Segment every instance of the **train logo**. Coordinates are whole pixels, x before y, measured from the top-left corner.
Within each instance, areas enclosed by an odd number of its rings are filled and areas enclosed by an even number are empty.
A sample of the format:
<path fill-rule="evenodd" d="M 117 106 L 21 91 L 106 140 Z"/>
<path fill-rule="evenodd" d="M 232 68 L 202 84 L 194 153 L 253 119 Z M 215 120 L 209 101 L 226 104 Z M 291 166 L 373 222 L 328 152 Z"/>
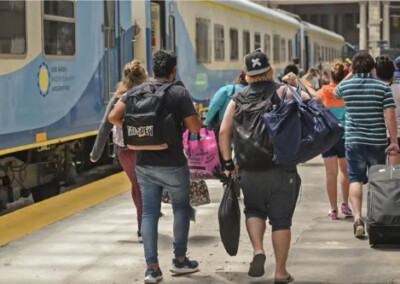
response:
<path fill-rule="evenodd" d="M 50 88 L 50 75 L 48 67 L 45 63 L 42 63 L 39 68 L 38 75 L 38 86 L 40 94 L 44 97 L 48 95 Z"/>

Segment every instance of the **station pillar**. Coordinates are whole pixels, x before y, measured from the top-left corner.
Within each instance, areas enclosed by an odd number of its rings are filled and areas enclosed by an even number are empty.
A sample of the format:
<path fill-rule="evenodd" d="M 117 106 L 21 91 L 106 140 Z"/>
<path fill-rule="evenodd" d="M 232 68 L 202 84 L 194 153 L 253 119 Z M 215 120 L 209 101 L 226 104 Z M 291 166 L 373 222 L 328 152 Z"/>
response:
<path fill-rule="evenodd" d="M 369 47 L 370 52 L 373 57 L 379 56 L 380 54 L 380 48 L 378 47 L 378 43 L 381 39 L 381 1 L 369 1 L 368 19 Z"/>
<path fill-rule="evenodd" d="M 387 41 L 389 47 L 390 45 L 390 2 L 384 2 L 383 5 L 383 36 L 382 40 Z"/>
<path fill-rule="evenodd" d="M 367 48 L 367 2 L 360 2 L 360 12 L 359 35 L 359 49 L 362 50 L 367 50 L 368 46 Z"/>

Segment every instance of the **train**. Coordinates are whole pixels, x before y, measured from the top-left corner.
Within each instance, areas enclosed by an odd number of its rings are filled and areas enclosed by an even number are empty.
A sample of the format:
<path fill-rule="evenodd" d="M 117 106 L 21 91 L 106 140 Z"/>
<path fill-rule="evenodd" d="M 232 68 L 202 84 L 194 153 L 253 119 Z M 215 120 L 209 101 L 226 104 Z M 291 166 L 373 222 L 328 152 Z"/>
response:
<path fill-rule="evenodd" d="M 206 105 L 220 86 L 232 82 L 244 67 L 243 59 L 244 55 L 259 47 L 265 51 L 278 74 L 292 58 L 299 57 L 303 69 L 320 64 L 328 64 L 341 56 L 344 40 L 342 36 L 303 21 L 294 15 L 261 6 L 247 0 L 215 1 L 146 0 L 140 1 L 105 0 L 99 1 L 64 0 L 52 1 L 2 0 L 0 7 L 0 211 L 20 199 L 34 193 L 36 188 L 48 184 L 57 187 L 60 180 L 67 184 L 72 184 L 77 173 L 91 167 L 88 155 L 107 104 L 114 93 L 117 82 L 121 79 L 123 66 L 134 58 L 141 59 L 151 76 L 152 56 L 158 49 L 169 49 L 175 51 L 178 57 L 177 76 L 187 87 L 194 101 Z M 103 163 L 109 163 L 113 156 L 111 140 L 103 154 Z"/>

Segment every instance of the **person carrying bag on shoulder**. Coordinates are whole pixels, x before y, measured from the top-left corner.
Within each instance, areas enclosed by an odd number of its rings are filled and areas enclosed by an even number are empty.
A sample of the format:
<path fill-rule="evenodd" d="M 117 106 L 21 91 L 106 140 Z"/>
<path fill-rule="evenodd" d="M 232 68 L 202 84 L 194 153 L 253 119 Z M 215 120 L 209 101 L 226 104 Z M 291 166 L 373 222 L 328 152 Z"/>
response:
<path fill-rule="evenodd" d="M 221 125 L 220 134 L 220 146 L 224 161 L 227 176 L 235 173 L 235 167 L 231 154 L 231 139 L 234 145 L 244 198 L 246 225 L 254 251 L 253 258 L 249 268 L 248 275 L 252 277 L 259 277 L 263 275 L 266 257 L 263 242 L 267 218 L 272 227 L 272 241 L 276 258 L 275 283 L 288 283 L 294 280 L 285 268 L 290 245 L 292 219 L 298 195 L 300 184 L 300 179 L 295 165 L 285 166 L 278 166 L 273 161 L 273 148 L 265 128 L 262 116 L 276 107 L 280 103 L 280 99 L 276 91 L 277 87 L 273 80 L 274 70 L 265 54 L 259 49 L 245 56 L 246 70 L 246 79 L 249 85 L 236 95 L 229 104 Z"/>

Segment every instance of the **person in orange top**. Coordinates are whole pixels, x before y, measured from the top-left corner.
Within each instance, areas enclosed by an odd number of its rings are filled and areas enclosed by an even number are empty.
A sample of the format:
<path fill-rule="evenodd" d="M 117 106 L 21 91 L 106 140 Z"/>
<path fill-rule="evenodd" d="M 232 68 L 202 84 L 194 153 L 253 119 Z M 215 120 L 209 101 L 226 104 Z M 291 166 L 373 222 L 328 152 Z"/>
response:
<path fill-rule="evenodd" d="M 329 215 L 332 220 L 338 220 L 337 191 L 337 184 L 338 168 L 340 171 L 340 181 L 342 193 L 342 200 L 341 211 L 346 216 L 352 216 L 352 212 L 348 205 L 349 191 L 349 178 L 347 170 L 347 161 L 345 155 L 345 151 L 344 136 L 340 141 L 330 149 L 322 154 L 326 170 L 326 186 L 331 208 L 329 212 Z M 343 100 L 339 100 L 334 97 L 334 90 L 339 83 L 345 78 L 346 74 L 344 63 L 337 62 L 331 70 L 331 75 L 330 84 L 322 87 L 318 92 L 318 99 L 333 113 L 343 126 L 345 125 L 345 105 Z"/>

